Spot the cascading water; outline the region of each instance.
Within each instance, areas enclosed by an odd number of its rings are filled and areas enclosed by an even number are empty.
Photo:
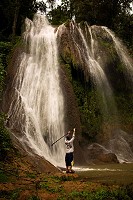
[[[86,32],[88,32],[89,32],[90,36],[90,43],[91,41],[90,48],[88,45],[85,37],[83,33],[81,28],[79,28],[79,31],[83,40],[84,46],[87,52],[88,74],[89,72],[92,77],[94,83],[95,83],[97,91],[98,91],[101,97],[102,101],[102,105],[100,105],[102,113],[106,119],[109,116],[116,117],[117,115],[117,107],[116,107],[113,95],[112,89],[105,73],[102,66],[101,65],[95,57],[95,50],[96,48],[95,41],[92,34],[91,27],[88,26],[88,24],[86,24]],[[86,33],[87,36],[88,33]],[[111,108],[110,106],[111,104]]]
[[[102,114],[105,119],[109,118],[109,116],[113,118],[117,116],[117,107],[116,107],[113,95],[112,89],[105,73],[103,67],[97,59],[95,59],[95,54],[96,44],[95,46],[96,41],[93,38],[91,27],[90,28],[86,22],[85,24],[85,28],[84,32],[80,27],[80,24],[77,25],[73,20],[70,24],[70,27],[69,34],[71,38],[71,43],[73,43],[75,50],[76,51],[78,52],[78,56],[81,62],[86,68],[85,73],[85,77],[87,74],[92,77],[91,78],[99,95],[100,100],[99,101],[100,107]],[[60,36],[64,33],[62,32],[67,32],[67,27],[64,26],[66,25],[61,25],[58,29],[58,33]],[[87,36],[90,35],[90,42],[88,45],[88,40]]]
[[[108,36],[111,37],[114,43],[114,45],[119,56],[122,62],[124,63],[126,71],[127,74],[130,79],[131,82],[133,82],[133,60],[130,58],[126,48],[125,47],[120,40],[116,37],[114,33],[106,27],[102,27],[105,31]]]
[[[125,162],[133,162],[133,153],[130,146],[130,143],[133,142],[133,137],[127,133],[122,130],[121,131],[121,126],[119,123],[117,107],[116,107],[113,93],[109,86],[108,79],[106,75],[104,75],[106,78],[103,85],[102,83],[103,80],[103,77],[100,81],[99,77],[98,79],[101,83],[98,83],[97,86],[98,88],[100,84],[102,84],[100,92],[103,93],[105,93],[104,98],[107,103],[108,101],[107,107],[109,110],[109,104],[111,104],[109,112],[110,115],[115,116],[116,116],[116,119],[115,119],[118,125],[115,127],[114,125],[113,131],[113,135],[110,135],[108,139],[108,143],[107,147],[110,151],[117,155],[117,157],[120,163]],[[125,74],[128,75],[131,85],[133,82],[133,66],[131,58],[129,56],[125,47],[115,36],[113,32],[106,27],[102,27],[103,31],[104,29],[106,33],[109,37],[111,37],[114,43],[114,46],[121,60],[124,64],[126,69]],[[95,39],[94,41],[92,34],[91,29],[92,28],[87,25],[91,36],[91,44],[92,54],[95,61],[95,51],[96,50],[93,50],[97,48],[97,44],[95,47]],[[96,31],[95,28],[97,26],[93,26],[92,29]],[[101,66],[97,59],[96,61],[98,63],[100,67]],[[108,95],[112,97],[108,99]],[[102,65],[102,67],[104,73],[104,68]],[[104,62],[102,61],[101,63],[103,64]],[[106,85],[106,87],[103,86]],[[101,91],[103,90],[104,92]],[[113,105],[112,103],[113,101]],[[112,112],[111,110],[112,108]]]
[[[26,18],[26,29],[23,35],[26,43],[26,53],[23,53],[20,65],[17,72],[15,80],[15,87],[17,100],[13,108],[11,104],[10,110],[8,114],[11,118],[12,124],[18,120],[23,124],[21,129],[22,129],[23,136],[17,136],[23,145],[31,148],[38,154],[44,157],[53,164],[57,166],[64,166],[64,153],[65,155],[64,142],[60,141],[55,145],[51,146],[51,144],[63,135],[64,135],[64,101],[62,91],[60,87],[59,67],[58,62],[58,55],[56,39],[56,34],[53,27],[50,26],[47,20],[44,16],[39,15],[35,15],[33,22]]]

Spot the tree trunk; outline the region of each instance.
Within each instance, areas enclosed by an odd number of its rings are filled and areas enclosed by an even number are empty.
[[[15,5],[14,17],[13,21],[12,32],[12,39],[13,41],[16,34],[16,30],[18,17],[19,14],[20,4],[19,0],[16,0]]]

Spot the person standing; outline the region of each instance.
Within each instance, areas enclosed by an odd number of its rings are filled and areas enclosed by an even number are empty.
[[[72,135],[70,130],[69,132],[68,130],[68,133],[65,138],[66,153],[65,157],[66,169],[66,173],[74,173],[74,171],[72,169],[72,164],[74,157],[74,147],[73,142],[75,138],[75,130],[76,130],[74,127]]]

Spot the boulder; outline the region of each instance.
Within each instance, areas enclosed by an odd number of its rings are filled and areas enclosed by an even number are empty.
[[[89,145],[87,149],[86,158],[87,163],[90,164],[99,164],[110,163],[108,164],[115,163],[119,163],[119,162],[116,155],[109,150],[104,147],[101,145],[97,143],[92,143],[94,144]]]

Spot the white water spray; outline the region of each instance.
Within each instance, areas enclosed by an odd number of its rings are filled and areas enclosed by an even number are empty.
[[[95,30],[94,30],[92,34],[92,29],[95,29],[95,27],[90,27],[86,22],[85,24],[85,28],[83,31],[80,24],[76,24],[74,21],[70,21],[69,28],[64,25],[61,25],[58,29],[58,34],[60,38],[64,33],[65,33],[69,35],[70,42],[70,46],[72,53],[76,52],[80,65],[83,65],[85,77],[86,77],[90,76],[93,83],[97,91],[98,99],[99,106],[101,110],[102,115],[104,120],[110,119],[116,122],[117,121],[118,123],[118,119],[117,108],[115,104],[113,93],[112,89],[105,72],[104,69],[104,62],[101,62],[101,59],[96,59],[96,55],[98,51],[98,46],[97,42],[96,37],[93,37],[93,33],[95,33]]]
[[[115,35],[113,32],[106,27],[102,27],[106,32],[112,39],[114,43],[114,45],[116,49],[117,53],[119,56],[121,60],[124,64],[125,66],[126,72],[131,81],[133,82],[133,61],[129,55],[129,53],[128,53],[126,48],[122,43]]]
[[[96,86],[97,91],[98,91],[102,98],[101,100],[102,100],[101,110],[102,112],[105,116],[107,119],[107,116],[117,116],[117,110],[114,99],[112,89],[105,73],[102,66],[101,65],[95,58],[95,41],[94,41],[91,29],[91,27],[86,24],[86,35],[87,35],[89,31],[90,37],[90,48],[88,45],[85,37],[81,28],[79,28],[79,32],[82,38],[83,43],[84,45],[84,49],[86,52],[86,58],[85,58],[88,68],[88,73],[91,75],[92,79]],[[110,106],[111,104],[111,108],[110,110]]]
[[[24,33],[24,41],[26,41],[26,53],[23,53],[22,60],[17,73],[15,81],[16,93],[17,100],[13,109],[11,104],[10,110],[8,114],[12,117],[12,122],[15,120],[20,120],[22,124],[22,128],[23,136],[19,136],[19,141],[21,137],[21,143],[25,146],[31,147],[36,153],[44,157],[49,161],[56,166],[64,166],[64,156],[65,152],[64,143],[63,139],[56,144],[52,146],[50,145],[64,134],[64,101],[62,91],[60,87],[59,67],[58,62],[58,54],[56,40],[56,35],[54,31],[54,28],[49,25],[45,17],[40,15],[35,15],[33,22],[26,18],[26,29]]]

